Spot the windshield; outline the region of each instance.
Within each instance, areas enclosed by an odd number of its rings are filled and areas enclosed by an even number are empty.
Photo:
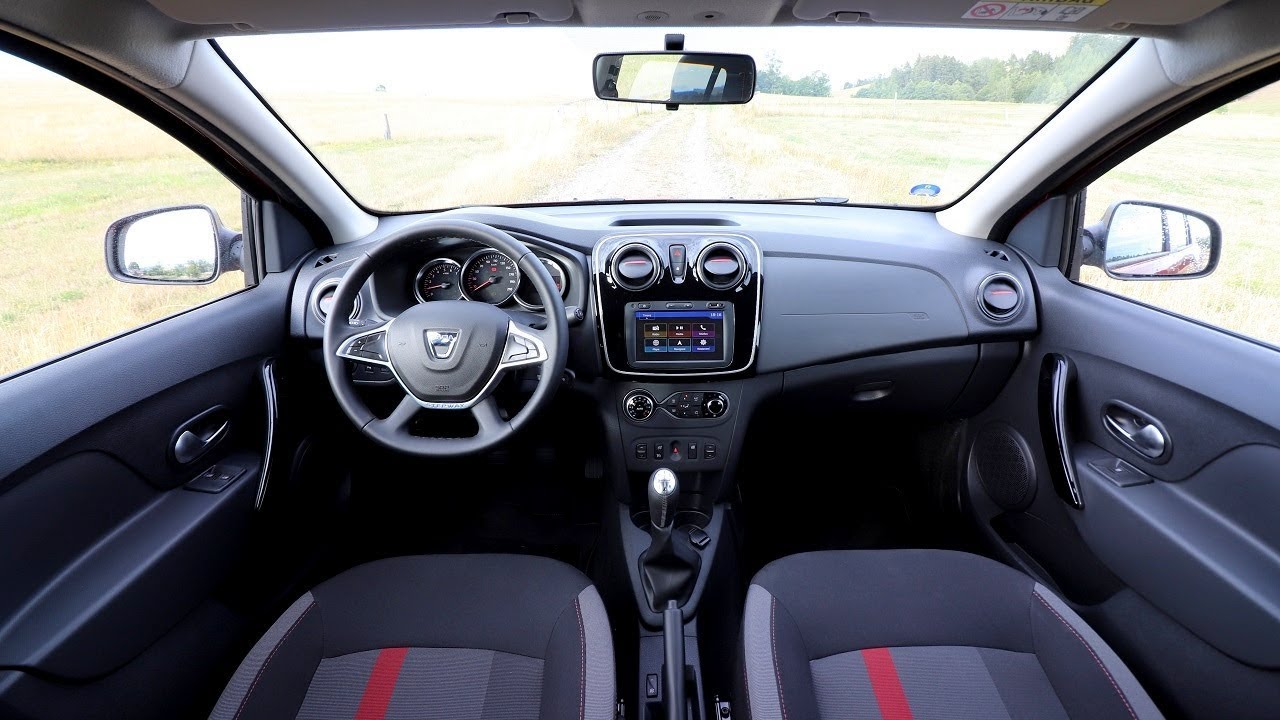
[[[959,198],[1127,44],[1127,39],[1051,32],[829,27],[701,28],[686,30],[686,50],[751,53],[758,66],[756,96],[746,105],[666,107],[599,100],[593,90],[592,61],[600,53],[662,49],[664,30],[548,27],[444,29],[239,37],[219,41],[232,60],[287,123],[359,202],[378,211],[407,211],[481,204],[498,205],[606,200],[786,200],[842,198],[856,204],[937,206]]]

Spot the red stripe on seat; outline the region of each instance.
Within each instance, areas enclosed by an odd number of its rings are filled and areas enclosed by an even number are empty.
[[[355,720],[383,720],[390,703],[408,648],[386,648],[379,652],[363,693],[361,700],[355,715]]]
[[[874,648],[861,651],[872,689],[877,701],[883,720],[912,720],[912,713],[889,649],[885,648]]]

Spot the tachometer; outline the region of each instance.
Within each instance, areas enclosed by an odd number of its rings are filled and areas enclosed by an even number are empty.
[[[543,308],[542,301],[538,292],[531,280],[526,278],[521,283],[516,294],[516,300],[522,305],[530,309],[539,310]],[[565,290],[565,273],[558,263],[547,258],[539,258],[539,260],[546,268],[556,287],[563,297]]]
[[[462,266],[463,293],[469,300],[499,305],[510,300],[517,290],[520,282],[520,274],[515,262],[501,252],[490,250],[482,250],[469,258]]]
[[[462,297],[461,282],[461,271],[458,262],[444,258],[439,258],[426,263],[419,271],[415,280],[414,293],[419,302],[425,302],[441,300],[457,300]]]

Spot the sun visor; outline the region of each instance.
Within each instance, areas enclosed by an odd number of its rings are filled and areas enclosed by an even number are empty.
[[[573,0],[524,0],[518,3],[496,0],[365,0],[358,2],[347,0],[221,0],[149,0],[157,9],[176,20],[193,25],[234,25],[243,30],[281,31],[439,26],[484,25],[497,21],[522,23],[530,21],[563,22],[574,15]]]
[[[894,0],[797,0],[792,12],[799,21],[815,21],[832,19],[838,22],[872,22],[886,24],[990,27],[1012,29],[1052,29],[1081,31],[1124,30],[1134,26],[1166,26],[1182,24],[1198,18],[1224,4],[1228,0],[1162,0],[1158,2],[1145,2],[1141,0],[1046,0],[1039,2],[1011,2],[980,0],[920,0],[913,2]]]

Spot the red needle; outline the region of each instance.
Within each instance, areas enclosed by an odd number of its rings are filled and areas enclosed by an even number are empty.
[[[436,289],[440,289],[449,287],[451,285],[448,283],[443,283],[435,285],[424,288],[424,291],[428,291]]]
[[[472,292],[477,292],[498,280],[501,277],[491,277],[490,279],[472,289]]]

